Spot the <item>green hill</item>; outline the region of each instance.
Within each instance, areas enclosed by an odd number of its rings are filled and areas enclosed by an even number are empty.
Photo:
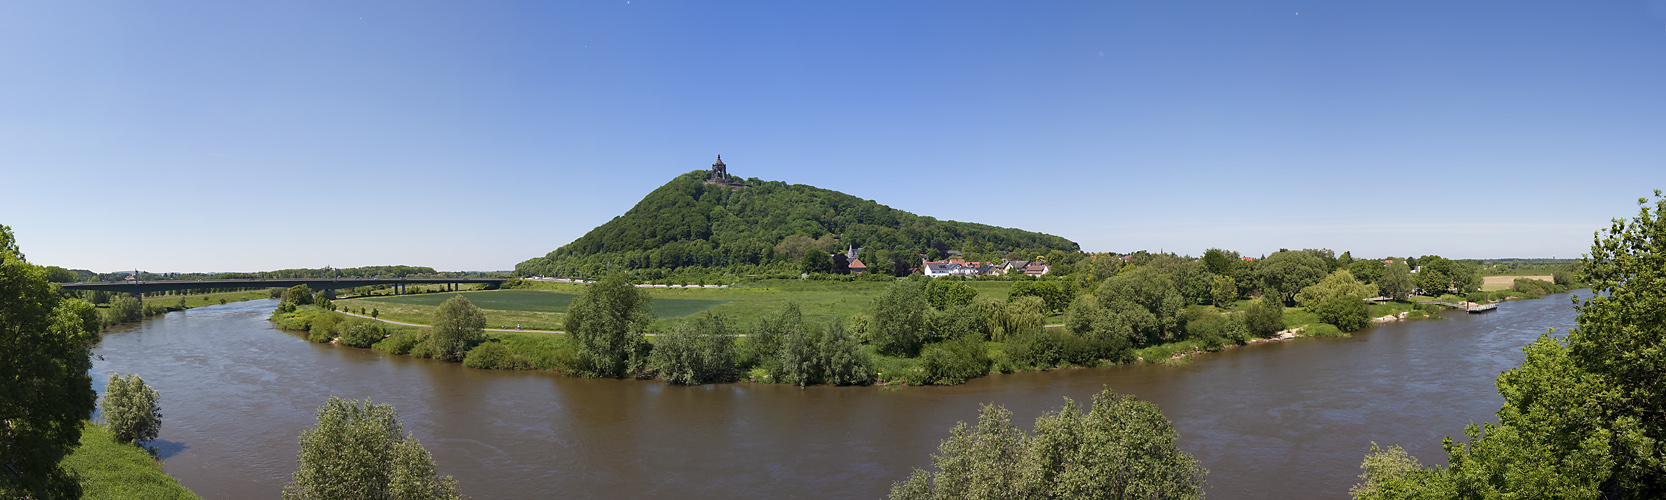
[[[795,270],[802,255],[810,249],[844,252],[849,244],[863,249],[858,258],[874,269],[898,260],[912,267],[918,264],[919,254],[940,255],[951,249],[962,251],[970,260],[996,260],[1013,251],[1031,258],[1052,251],[1077,252],[1078,244],[1058,236],[973,223],[936,220],[835,191],[776,181],[749,179],[745,185],[707,184],[708,170],[685,173],[650,193],[632,209],[542,257],[531,259],[516,265],[516,275],[569,276],[598,274],[609,268],[635,270],[651,276],[694,269],[744,274]]]

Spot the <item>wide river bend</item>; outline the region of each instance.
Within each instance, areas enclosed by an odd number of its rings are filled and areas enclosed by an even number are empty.
[[[1448,313],[1444,320],[1391,323],[1341,339],[1308,339],[1257,345],[1206,355],[1181,368],[1146,365],[988,376],[960,386],[892,390],[744,384],[675,387],[652,381],[587,380],[546,373],[490,371],[366,350],[308,343],[265,322],[276,303],[262,300],[193,309],[111,329],[95,352],[93,376],[99,389],[110,372],[137,373],[161,393],[164,419],[158,443],[167,471],[208,499],[276,498],[295,467],[298,433],[314,424],[314,410],[331,395],[392,404],[440,465],[471,498],[881,498],[914,467],[930,467],[929,456],[956,421],[974,421],[979,404],[1004,404],[1023,428],[1068,397],[1084,403],[1105,386],[1157,403],[1180,431],[1180,444],[1208,467],[1209,498],[1344,498],[1371,443],[1402,445],[1426,463],[1445,463],[1439,440],[1471,422],[1488,422],[1502,403],[1493,384],[1497,373],[1521,363],[1521,347],[1552,327],[1564,332],[1575,320],[1568,294],[1509,303],[1487,314]]]

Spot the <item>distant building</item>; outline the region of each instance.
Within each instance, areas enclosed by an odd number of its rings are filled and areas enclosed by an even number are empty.
[[[956,276],[965,276],[976,275],[978,272],[978,268],[964,265],[960,263],[945,261],[939,261],[935,262],[927,262],[923,263],[921,270],[923,274],[929,277]]]
[[[852,274],[863,274],[868,270],[867,266],[859,260],[851,260],[848,265],[849,272]]]
[[[1043,263],[1031,263],[1023,268],[1024,274],[1031,276],[1041,276],[1047,274],[1050,270],[1050,265]]]

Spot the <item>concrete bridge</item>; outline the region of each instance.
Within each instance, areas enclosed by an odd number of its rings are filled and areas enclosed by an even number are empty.
[[[101,290],[111,292],[140,293],[194,289],[233,288],[287,288],[302,284],[313,290],[349,288],[366,286],[385,285],[392,287],[396,294],[403,293],[404,287],[410,284],[449,284],[448,289],[453,290],[460,284],[485,284],[485,290],[498,289],[507,278],[314,278],[275,279],[221,279],[175,280],[64,283],[62,287],[67,290]]]

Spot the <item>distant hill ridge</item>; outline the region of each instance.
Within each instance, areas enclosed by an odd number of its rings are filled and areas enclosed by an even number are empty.
[[[997,255],[1016,250],[1026,255],[1042,255],[1053,250],[1076,252],[1080,246],[1062,237],[1022,230],[920,216],[836,191],[805,185],[748,179],[743,182],[726,175],[713,175],[714,170],[695,170],[679,176],[648,194],[632,209],[542,257],[530,259],[515,266],[517,276],[548,276],[595,275],[610,268],[627,270],[699,268],[723,269],[732,272],[757,272],[796,269],[798,260],[811,248],[844,253],[850,244],[862,249],[857,258],[876,269],[895,261],[917,266],[920,254],[956,249],[971,254]]]

